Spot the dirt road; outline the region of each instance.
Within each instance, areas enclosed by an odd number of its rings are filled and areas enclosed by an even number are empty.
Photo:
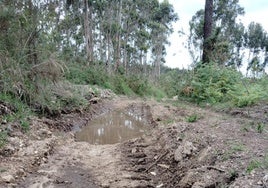
[[[224,113],[217,113],[207,109],[203,109],[189,104],[172,101],[157,102],[153,100],[131,99],[124,97],[118,97],[95,104],[89,112],[63,115],[58,119],[44,119],[32,118],[31,130],[25,134],[15,130],[10,134],[9,143],[0,151],[0,187],[28,187],[32,188],[51,187],[71,187],[82,188],[109,187],[113,188],[126,187],[221,187],[268,187],[268,137],[267,128],[255,119],[228,115]],[[102,145],[93,145],[86,142],[76,142],[75,133],[71,131],[73,127],[82,127],[101,114],[115,110],[130,110],[139,115],[144,115],[140,108],[147,108],[150,113],[145,115],[150,128],[142,136],[128,140],[122,143]]]

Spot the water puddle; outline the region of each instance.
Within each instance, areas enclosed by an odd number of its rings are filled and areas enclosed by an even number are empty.
[[[121,111],[114,111],[103,115],[89,122],[87,126],[84,127],[79,131],[75,134],[76,141],[86,141],[92,144],[113,144],[125,141],[134,138],[138,137],[143,135],[145,131],[147,131],[149,127],[148,118],[149,113],[147,108],[143,108],[137,111],[140,113],[134,112],[138,110],[129,110],[125,112]]]

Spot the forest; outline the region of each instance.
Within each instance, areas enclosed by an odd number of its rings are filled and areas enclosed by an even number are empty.
[[[230,114],[240,115],[251,120],[250,127],[242,126],[244,131],[249,132],[253,129],[256,133],[262,133],[259,147],[264,153],[261,158],[248,162],[247,171],[251,171],[256,168],[268,170],[267,129],[268,79],[267,73],[268,57],[268,33],[259,22],[252,22],[248,25],[243,24],[239,18],[247,13],[237,0],[204,0],[204,7],[195,13],[189,21],[189,35],[185,43],[192,59],[192,65],[187,69],[171,68],[166,65],[166,58],[170,34],[182,35],[182,31],[174,30],[174,24],[180,24],[180,12],[175,12],[174,6],[167,0],[41,0],[0,0],[0,156],[0,160],[6,153],[5,149],[11,142],[12,132],[21,131],[25,137],[33,131],[37,134],[34,123],[40,121],[54,134],[55,128],[69,132],[73,127],[65,115],[75,116],[72,121],[80,121],[76,113],[81,114],[88,113],[92,119],[93,110],[97,114],[96,103],[106,109],[102,102],[113,96],[144,100],[152,100],[159,102],[172,101],[170,105],[177,106],[181,103],[191,106],[187,111],[185,119],[188,124],[204,120],[196,108],[208,108],[212,111]],[[184,185],[182,176],[175,173],[174,177],[165,176],[162,182],[170,182],[165,187],[190,187],[195,184],[188,181]],[[215,187],[231,185],[240,175],[240,170],[231,169],[219,182],[214,183]],[[174,117],[151,117],[157,122],[169,123],[179,121],[175,116],[180,117],[174,109]],[[226,157],[240,151],[246,152],[244,145],[232,143],[233,150]],[[145,173],[156,167],[157,162],[171,156],[169,149],[153,166],[147,166]],[[198,147],[190,146],[189,156],[193,156],[200,151],[201,143]],[[227,171],[209,164],[206,168],[223,173]],[[30,185],[16,181],[18,187],[26,187]],[[268,185],[268,179],[266,172],[266,179],[262,181],[264,187]],[[0,175],[5,173],[0,162]],[[184,59],[175,59],[176,63],[183,63]],[[173,172],[175,168],[161,165]],[[152,179],[154,186],[161,184]],[[264,175],[262,170],[256,177]],[[184,176],[190,175],[183,169]],[[176,138],[183,140],[183,135]],[[175,153],[175,161],[179,160]],[[45,153],[46,158],[51,154]],[[110,187],[117,187],[115,183]]]
[[[154,96],[160,98],[165,96],[172,97],[177,95],[192,99],[196,102],[205,102],[214,103],[233,100],[234,105],[246,106],[265,98],[267,89],[265,68],[268,60],[268,35],[261,24],[253,22],[246,26],[237,21],[238,16],[245,14],[244,9],[239,4],[238,0],[226,1],[215,1],[213,15],[211,15],[212,24],[209,39],[204,43],[204,9],[197,11],[190,21],[190,33],[187,43],[193,62],[191,70],[172,69],[165,66],[166,47],[169,43],[168,38],[172,32],[179,32],[173,30],[173,24],[179,20],[179,13],[175,13],[173,5],[166,1],[158,2],[157,0],[143,1],[139,0],[135,1],[130,0],[112,1],[99,0],[93,1],[14,1],[2,1],[1,10],[1,63],[1,96],[15,98],[31,108],[37,104],[42,108],[50,105],[49,92],[45,88],[47,84],[55,83],[61,80],[67,80],[71,83],[96,85],[110,89],[119,94],[132,94]],[[207,60],[202,59],[203,44],[210,43]],[[247,73],[242,75],[239,70],[243,66],[247,66]],[[242,64],[244,58],[248,62]],[[247,82],[252,82],[249,86]]]

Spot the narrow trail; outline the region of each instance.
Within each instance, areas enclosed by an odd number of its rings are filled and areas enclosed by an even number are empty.
[[[77,142],[74,133],[70,131],[65,132],[53,131],[48,124],[48,120],[34,120],[33,127],[28,136],[28,140],[22,135],[12,138],[9,148],[10,154],[2,155],[0,165],[0,187],[45,188],[53,187],[57,188],[62,187],[90,188],[107,187],[115,188],[124,187],[204,187],[264,187],[268,185],[268,135],[265,131],[261,133],[257,132],[253,120],[213,112],[209,110],[182,103],[174,106],[174,101],[158,102],[151,100],[131,99],[124,97],[117,97],[114,99],[101,104],[94,110],[95,118],[99,114],[114,110],[130,110],[143,116],[144,111],[138,110],[142,107],[149,110],[148,120],[150,129],[141,136],[121,143],[102,145],[93,145],[86,142]],[[89,120],[87,114],[78,115],[64,117],[63,124],[84,126]],[[187,122],[187,118],[193,115],[198,116],[196,122],[191,123]],[[21,145],[17,150],[16,143]],[[10,148],[13,144],[14,151]]]

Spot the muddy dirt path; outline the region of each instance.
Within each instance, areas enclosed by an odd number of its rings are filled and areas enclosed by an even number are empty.
[[[71,187],[82,188],[109,187],[113,188],[124,187],[217,187],[268,187],[268,135],[266,127],[260,130],[259,124],[254,120],[217,113],[191,105],[174,101],[157,102],[152,100],[132,99],[124,97],[116,97],[115,99],[99,103],[94,111],[95,116],[113,110],[130,110],[142,116],[141,107],[149,109],[150,115],[146,114],[150,129],[141,136],[121,143],[106,145],[93,145],[86,142],[77,142],[73,132],[64,132],[52,130],[50,120],[33,119],[32,129],[27,136],[17,133],[11,137],[10,144],[1,152],[0,173],[0,187],[29,187],[33,188],[50,187]],[[92,114],[78,114],[64,117],[56,124],[65,127],[59,123],[73,126],[83,126],[92,118]],[[195,121],[190,122],[193,117]]]

